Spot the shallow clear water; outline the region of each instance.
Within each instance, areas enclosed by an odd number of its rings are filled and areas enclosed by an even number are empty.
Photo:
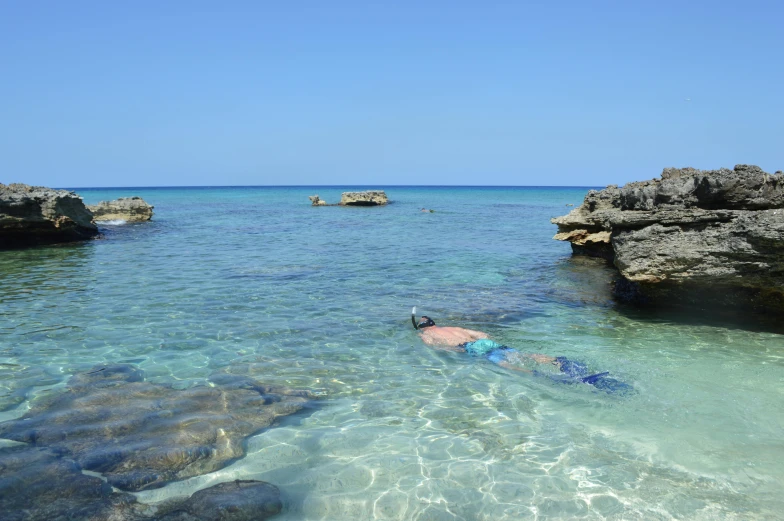
[[[307,196],[317,193],[326,201],[338,201],[342,188],[254,188],[79,190],[87,203],[138,194],[157,207],[151,223],[103,226],[104,239],[82,244],[0,252],[0,420],[20,416],[37,396],[57,392],[71,374],[104,362],[138,363],[150,380],[190,387],[223,367],[268,382],[313,390],[321,396],[318,406],[248,440],[248,456],[217,472],[137,495],[148,503],[238,477],[267,480],[279,486],[286,506],[280,520],[355,519],[479,520],[558,519],[774,519],[782,513],[784,393],[784,336],[722,317],[647,315],[614,305],[609,295],[612,271],[596,259],[572,258],[568,244],[550,240],[556,229],[548,220],[582,201],[586,188],[399,188],[386,189],[394,203],[384,208],[311,208]],[[487,331],[495,340],[523,351],[569,356],[635,386],[635,395],[610,396],[586,385],[561,385],[548,379],[505,370],[482,359],[430,350],[420,342],[408,319],[411,305],[442,323]]]

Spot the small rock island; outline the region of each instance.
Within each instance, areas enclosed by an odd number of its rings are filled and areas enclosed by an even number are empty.
[[[102,201],[95,205],[88,205],[87,207],[92,213],[96,221],[122,220],[128,222],[138,222],[152,220],[154,206],[147,204],[141,197],[133,196],[135,197],[121,198],[111,201]]]
[[[600,191],[590,190],[581,205],[568,214],[550,220],[559,227],[555,239],[571,242],[573,253],[607,258],[619,270],[620,278],[615,287],[616,297],[629,302],[692,307],[739,307],[763,311],[784,310],[784,172],[770,174],[753,165],[736,165],[733,170],[725,169],[703,171],[691,168],[666,168],[659,179],[630,183],[621,187],[612,185]]]
[[[309,196],[312,206],[383,206],[389,203],[387,196],[383,190],[375,190],[373,191],[349,192],[343,192],[339,203],[335,204],[329,204],[317,195]]]

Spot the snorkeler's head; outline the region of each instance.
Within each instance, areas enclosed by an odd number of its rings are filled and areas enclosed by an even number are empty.
[[[434,326],[436,325],[435,323],[430,317],[426,316],[422,316],[418,324],[418,329]]]

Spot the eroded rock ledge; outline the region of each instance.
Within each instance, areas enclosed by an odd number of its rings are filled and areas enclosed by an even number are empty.
[[[77,194],[66,190],[59,190],[16,183],[8,185],[0,184],[0,249],[32,245],[74,241],[88,239],[98,235],[98,230],[93,221],[93,217]]]
[[[559,229],[554,238],[571,242],[574,253],[604,257],[612,261],[623,278],[616,286],[616,295],[627,300],[676,305],[750,306],[760,309],[784,309],[784,173],[770,174],[753,165],[737,165],[733,170],[725,169],[706,171],[669,168],[664,170],[660,179],[630,183],[621,187],[612,185],[600,191],[590,190],[582,205],[565,216],[552,219]]]

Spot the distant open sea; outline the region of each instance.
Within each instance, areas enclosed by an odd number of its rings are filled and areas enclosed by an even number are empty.
[[[21,416],[39,396],[59,392],[70,375],[103,363],[136,363],[150,380],[186,387],[203,383],[212,371],[244,365],[262,382],[312,390],[321,397],[316,406],[250,438],[247,456],[216,472],[136,494],[141,501],[153,502],[232,479],[261,479],[280,486],[285,508],[278,520],[464,520],[586,519],[665,520],[784,519],[784,336],[775,331],[704,315],[647,314],[615,304],[610,295],[613,270],[598,259],[572,257],[569,244],[551,240],[557,228],[548,221],[580,204],[588,188],[516,187],[384,187],[392,203],[385,207],[310,207],[309,194],[335,203],[349,187],[182,188],[75,189],[88,204],[136,194],[155,206],[153,222],[101,227],[102,240],[0,253],[0,421]],[[435,351],[422,344],[408,318],[413,305],[442,325],[457,325],[487,331],[496,341],[521,350],[581,360],[594,372],[607,371],[636,389],[630,396],[610,395],[587,385],[563,385],[541,376],[508,371],[478,357]]]

